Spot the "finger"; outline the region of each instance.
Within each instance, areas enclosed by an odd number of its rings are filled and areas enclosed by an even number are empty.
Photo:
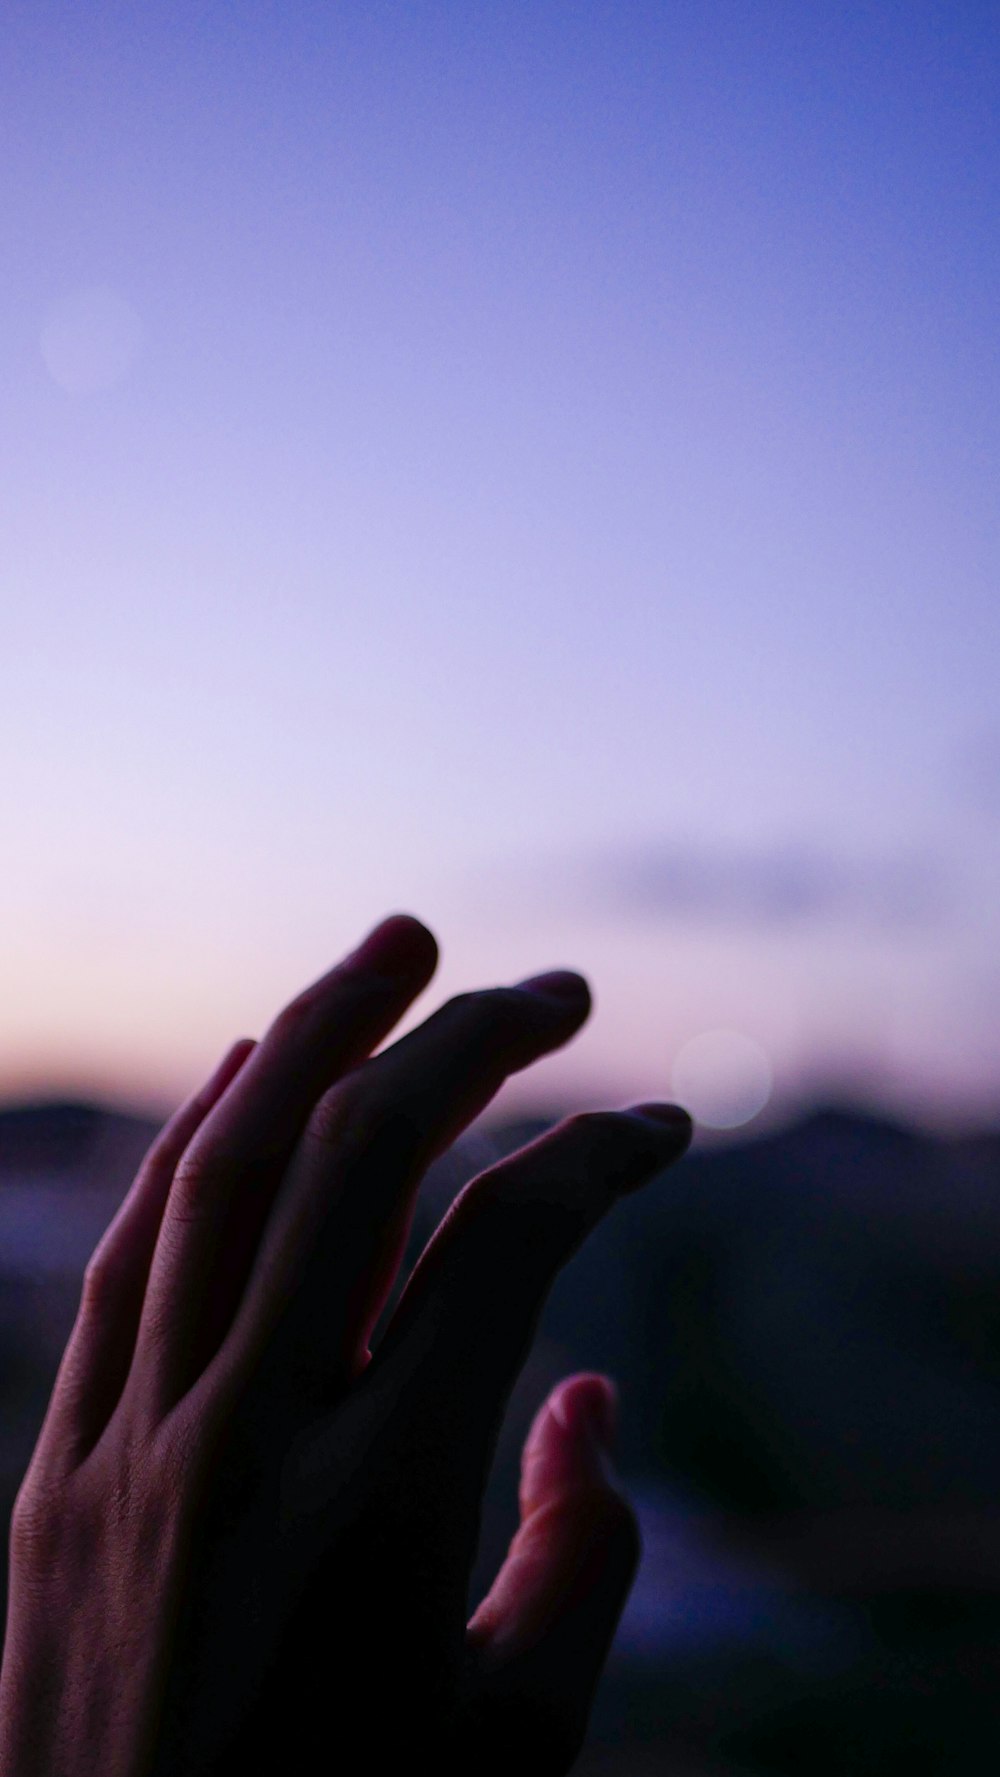
[[[222,1340],[241,1296],[277,1184],[318,1096],[345,1072],[358,1065],[389,1032],[433,975],[439,950],[431,932],[412,916],[398,915],[380,923],[357,950],[286,1006],[273,1022],[232,1089],[206,1119],[181,1157],[170,1189],[152,1262],[137,1340],[144,1394],[156,1413],[165,1412],[193,1382]]]
[[[636,1518],[616,1479],[611,1460],[617,1404],[613,1383],[598,1374],[569,1377],[552,1392],[534,1421],[523,1452],[520,1497],[521,1523],[497,1579],[467,1627],[477,1675],[474,1709],[481,1764],[484,1741],[493,1751],[503,1745],[501,1768],[509,1769],[511,1758],[528,1758],[533,1769],[568,1770],[582,1743],[595,1690],[639,1562],[640,1542]]]
[[[378,1354],[384,1363],[426,1318],[464,1332],[463,1347],[475,1344],[477,1358],[485,1352],[510,1353],[540,1308],[555,1276],[597,1223],[621,1197],[642,1186],[678,1160],[691,1142],[692,1120],[680,1106],[650,1104],[619,1111],[584,1112],[573,1115],[471,1181],[457,1197],[415,1266]],[[445,1363],[449,1356],[443,1344],[438,1352]]]
[[[364,1065],[318,1102],[287,1172],[246,1293],[243,1319],[225,1361],[241,1365],[256,1361],[281,1317],[264,1363],[293,1381],[297,1398],[316,1397],[357,1373],[400,1263],[418,1189],[427,1167],[483,1109],[509,1075],[570,1040],[589,1012],[589,991],[581,977],[568,975],[568,995],[523,985],[456,996],[416,1029]]]
[[[257,1045],[246,1037],[233,1045],[207,1082],[188,1097],[159,1132],[140,1165],[134,1181],[90,1259],[84,1275],[79,1311],[59,1368],[42,1437],[57,1421],[66,1459],[76,1462],[96,1443],[119,1398],[131,1360],[152,1256],[177,1163],[207,1115],[224,1095]]]
[[[447,1480],[477,1505],[508,1396],[528,1353],[545,1300],[560,1269],[619,1198],[663,1172],[685,1152],[693,1129],[688,1115],[676,1106],[663,1105],[574,1115],[466,1185],[423,1252],[366,1373],[366,1386],[394,1388],[409,1401],[413,1423],[435,1428],[444,1463],[462,1471],[461,1481]],[[448,1437],[447,1426],[463,1426],[462,1440]]]
[[[609,1465],[616,1410],[614,1386],[604,1376],[584,1375],[566,1379],[551,1394],[535,1418],[522,1455],[519,1528],[496,1580],[469,1623],[468,1634],[483,1667],[490,1669],[537,1648],[558,1618],[578,1607],[584,1578],[593,1579],[588,1558],[595,1543],[603,1543],[606,1528],[616,1528],[623,1500],[611,1481]],[[616,1596],[612,1631],[632,1577],[628,1574],[621,1598]]]
[[[352,1412],[385,1428],[376,1435],[386,1454],[379,1484],[390,1516],[413,1527],[418,1548],[400,1551],[400,1561],[413,1557],[419,1567],[421,1612],[431,1589],[443,1620],[460,1636],[466,1623],[462,1606],[479,1536],[481,1503],[507,1400],[528,1353],[545,1299],[559,1270],[619,1196],[647,1182],[681,1156],[691,1137],[691,1119],[675,1106],[636,1107],[631,1111],[584,1113],[570,1118],[468,1184],[428,1244],[351,1399]],[[297,1484],[310,1504],[302,1535],[304,1546],[321,1513],[325,1487],[343,1459],[343,1414],[313,1427]],[[420,1635],[419,1611],[408,1612],[404,1599],[395,1612],[395,1632],[403,1639]],[[320,1587],[327,1582],[322,1558],[311,1549]],[[434,1573],[428,1571],[420,1549],[435,1550]]]

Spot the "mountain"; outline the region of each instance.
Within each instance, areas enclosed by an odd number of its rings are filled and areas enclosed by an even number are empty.
[[[10,1181],[44,1178],[74,1188],[83,1187],[113,1190],[125,1188],[160,1124],[148,1117],[107,1107],[90,1101],[39,1099],[0,1106],[0,1189]]]

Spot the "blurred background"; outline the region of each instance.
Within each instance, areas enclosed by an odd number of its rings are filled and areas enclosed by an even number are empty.
[[[629,1777],[763,1771],[937,1771],[989,1765],[996,1610],[980,1562],[897,1558],[888,1602],[867,1541],[846,1602],[820,1550],[720,1549],[697,1528],[784,1512],[992,1510],[997,1437],[1000,1105],[1000,796],[997,278],[1000,13],[992,0],[885,0],[884,4],[601,3],[63,4],[9,0],[0,45],[0,387],[0,721],[4,789],[0,820],[0,1325],[6,1503],[27,1460],[88,1256],[157,1126],[224,1053],[394,910],[417,913],[441,943],[439,971],[397,1035],[454,992],[565,965],[588,975],[595,1008],[578,1040],[509,1083],[425,1191],[417,1239],[461,1180],[571,1109],[677,1097],[699,1119],[697,1150],[667,1187],[629,1205],[560,1284],[512,1414],[484,1530],[484,1573],[510,1533],[517,1441],[548,1382],[578,1364],[612,1369],[623,1386],[623,1464],[641,1502],[648,1553],[597,1711],[588,1769]]]

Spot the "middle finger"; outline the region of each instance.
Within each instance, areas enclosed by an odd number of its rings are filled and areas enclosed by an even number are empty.
[[[263,1361],[286,1384],[294,1377],[297,1400],[323,1395],[357,1373],[401,1261],[420,1181],[429,1166],[490,1102],[508,1076],[569,1041],[590,1013],[590,994],[583,977],[565,972],[529,983],[459,995],[320,1098],[304,1130],[277,1196],[246,1293],[244,1329],[233,1328],[242,1352],[261,1354],[277,1320],[281,1321]]]

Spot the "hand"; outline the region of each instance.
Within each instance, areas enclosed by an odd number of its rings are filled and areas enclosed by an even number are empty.
[[[212,1446],[225,1417],[225,1383],[201,1403],[195,1398],[171,1415],[165,1403],[163,1300],[152,1286],[151,1254],[159,1292],[168,1286],[179,1204],[171,1194],[174,1166],[205,1115],[234,1077],[254,1044],[236,1043],[206,1087],[178,1110],[148,1154],[131,1191],[86,1270],[79,1313],[61,1363],[45,1419],[11,1516],[6,1630],[0,1679],[0,1772],[3,1777],[135,1777],[149,1769],[193,1516],[202,1495]]]
[[[538,1416],[525,1452],[521,1529],[489,1597],[466,1626],[466,1596],[482,1491],[503,1410],[555,1273],[617,1196],[660,1171],[686,1147],[691,1125],[684,1114],[597,1113],[573,1118],[468,1185],[424,1252],[373,1356],[368,1344],[399,1267],[417,1187],[428,1166],[485,1107],[508,1075],[569,1040],[590,1009],[585,982],[569,976],[569,997],[511,988],[460,996],[377,1057],[372,1053],[432,976],[438,950],[421,923],[401,915],[379,926],[366,945],[284,1009],[259,1045],[238,1044],[213,1081],[160,1135],[89,1270],[81,1308],[13,1523],[10,1627],[0,1701],[9,1760],[25,1753],[25,1701],[59,1694],[59,1730],[42,1763],[7,1763],[6,1770],[78,1773],[270,1771],[277,1760],[334,1766],[355,1745],[376,1772],[400,1758],[428,1757],[439,1771],[506,1767],[512,1757],[545,1774],[571,1763],[637,1558],[634,1516],[608,1476],[601,1452],[613,1392],[601,1377],[562,1383]]]

